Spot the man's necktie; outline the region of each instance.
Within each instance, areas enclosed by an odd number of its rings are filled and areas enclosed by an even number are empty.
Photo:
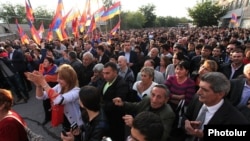
[[[201,111],[197,118],[196,117],[196,121],[200,121],[201,122],[200,127],[200,129],[203,129],[203,125],[205,120],[206,114],[206,113],[208,110],[206,106],[202,106]]]
[[[208,110],[206,106],[202,106],[200,114],[197,116],[196,121],[200,121],[201,122],[200,125],[199,129],[203,129],[204,121],[205,121],[206,113]],[[191,137],[186,139],[185,141],[199,141],[200,139],[198,137],[194,136]]]

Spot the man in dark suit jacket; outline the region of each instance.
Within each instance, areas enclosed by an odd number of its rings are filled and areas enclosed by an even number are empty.
[[[104,46],[102,45],[98,45],[97,48],[97,54],[98,58],[97,59],[97,63],[102,63],[103,65],[107,63],[108,61],[109,63],[109,57],[108,56],[105,52]]]
[[[135,52],[132,50],[131,49],[130,41],[126,41],[123,45],[124,45],[124,51],[120,52],[119,55],[119,56],[121,55],[125,56],[128,61],[128,65],[133,71],[136,78],[137,74],[140,70],[140,68],[138,68],[138,58],[136,52]]]
[[[12,45],[6,45],[5,48],[8,52],[9,56],[8,57],[11,63],[14,70],[13,72],[17,73],[16,74],[15,76],[19,83],[18,84],[18,90],[22,92],[23,94],[23,98],[26,103],[29,98],[29,94],[26,87],[27,86],[31,87],[28,89],[32,89],[32,87],[30,81],[27,80],[24,74],[25,71],[27,71],[25,60],[23,53],[13,48]],[[22,100],[21,96],[20,98],[19,96],[16,102],[18,102]]]
[[[224,98],[230,90],[230,82],[222,73],[218,72],[210,72],[203,75],[201,78],[199,85],[199,90],[197,91],[197,95],[189,105],[183,119],[183,127],[185,128],[186,132],[189,136],[187,137],[190,141],[198,138],[203,141],[203,125],[244,125],[249,124],[249,121],[245,118],[243,114],[236,109],[231,103]],[[205,116],[204,122],[198,121],[196,117],[200,117],[201,112],[204,107],[208,108],[207,109]]]
[[[117,66],[114,62],[109,62],[104,65],[103,72],[103,76],[106,82],[104,84],[101,88],[102,99],[103,107],[109,121],[110,129],[109,135],[112,139],[112,141],[124,141],[125,139],[125,124],[122,118],[125,114],[121,107],[119,107],[115,106],[112,100],[116,97],[120,97],[121,99],[125,101],[129,92],[129,87],[128,85],[123,78],[118,75],[118,71]]]
[[[222,66],[221,65],[220,72],[221,72],[229,79],[234,79],[238,77],[243,74],[243,70],[244,66],[243,62],[244,54],[242,50],[235,50],[233,51],[232,52],[231,63],[226,64]],[[232,71],[233,70],[235,71]]]
[[[83,68],[82,62],[81,60],[77,58],[77,55],[75,51],[72,51],[68,53],[69,57],[69,59],[70,63],[69,63],[73,68],[76,72],[78,79],[79,86],[81,86],[83,85],[79,83],[82,81],[82,74],[83,76],[82,72],[82,68]]]
[[[200,66],[205,60],[212,60],[216,61],[211,55],[212,51],[212,47],[210,45],[206,45],[204,46],[203,46],[201,51],[201,55],[195,56],[192,58],[191,57],[190,64],[191,68],[190,69],[190,74],[192,75],[197,74]]]
[[[229,82],[231,82],[231,86],[229,94],[227,97],[231,103],[239,109],[247,118],[250,122],[250,97],[249,93],[250,81],[250,64],[248,64],[244,66],[244,70],[243,70],[245,78],[237,79],[233,79]]]

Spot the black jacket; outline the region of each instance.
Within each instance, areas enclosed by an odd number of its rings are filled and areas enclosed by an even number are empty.
[[[223,73],[229,80],[232,72],[232,70],[231,63],[227,63],[229,64],[226,64],[222,66],[221,67],[219,71]],[[244,64],[243,64],[240,66],[241,67],[236,70],[235,71],[231,79],[234,79],[242,75],[243,74]]]
[[[101,141],[101,139],[105,136],[107,136],[107,133],[109,129],[109,125],[105,114],[102,109],[101,111],[100,109],[100,113],[93,119],[89,122],[85,123],[83,131],[85,131],[85,135],[83,139],[83,141]]]
[[[224,102],[219,109],[215,112],[213,116],[207,124],[208,125],[245,125],[249,124],[249,122],[240,111],[239,111],[226,99],[224,99]],[[198,96],[196,96],[191,102],[188,107],[186,113],[185,112],[182,122],[182,126],[184,130],[185,124],[185,120],[187,119],[191,121],[192,121],[196,120],[197,117],[201,107],[202,107],[203,103],[200,102]]]
[[[124,137],[125,130],[125,126],[124,122],[122,118],[125,114],[124,110],[121,109],[123,108],[114,105],[113,100],[113,98],[119,97],[124,101],[126,101],[127,96],[129,92],[129,87],[128,85],[122,77],[118,76],[117,76],[116,80],[112,83],[112,85],[108,87],[105,93],[103,93],[103,89],[106,83],[106,81],[101,88],[102,103],[103,105],[104,110],[110,123],[110,131],[109,136],[115,141],[121,141],[125,140]]]

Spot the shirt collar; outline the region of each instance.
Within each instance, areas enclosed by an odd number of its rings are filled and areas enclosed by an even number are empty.
[[[224,99],[223,99],[221,100],[220,101],[220,102],[212,106],[207,106],[208,112],[212,113],[213,114],[221,107],[224,102]],[[206,106],[204,103],[203,106]]]

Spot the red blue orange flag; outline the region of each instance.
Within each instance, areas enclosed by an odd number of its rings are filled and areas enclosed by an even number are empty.
[[[58,0],[58,3],[55,14],[52,20],[51,26],[52,30],[56,32],[58,37],[62,42],[63,39],[61,29],[62,17],[63,19],[62,15],[62,11],[64,8],[62,0]]]
[[[30,22],[34,22],[34,20],[33,11],[31,7],[27,2],[28,1],[25,1],[26,11],[26,16],[27,20],[32,21]]]
[[[16,23],[18,32],[21,39],[22,44],[29,44],[29,37],[24,33],[23,29],[19,26],[18,21],[16,18]]]
[[[47,39],[48,41],[52,41],[53,39],[53,33],[51,25],[49,25],[49,29],[47,35]]]
[[[234,13],[232,13],[231,21],[229,22],[233,23],[237,23],[237,15]]]
[[[52,30],[54,30],[54,31],[58,29],[58,27],[59,29],[62,21],[62,15],[63,5],[62,0],[58,0],[58,3],[56,11],[54,16],[52,20],[51,27],[52,25]]]
[[[112,29],[110,33],[113,35],[115,35],[120,28],[120,19],[116,26]]]
[[[92,16],[89,28],[88,29],[87,33],[89,33],[94,32],[92,31],[96,28],[96,24],[94,16]]]
[[[80,32],[83,32],[85,28],[85,25],[87,21],[87,15],[88,17],[87,12],[89,8],[88,8],[90,5],[90,0],[86,0],[84,8],[79,22],[80,30]]]
[[[56,29],[55,31],[59,40],[62,41],[64,40],[61,30],[62,29]]]
[[[103,21],[105,21],[112,18],[116,15],[120,14],[121,10],[120,9],[121,5],[120,1],[119,1],[115,3],[102,14],[101,19]]]
[[[71,8],[70,11],[62,18],[62,22],[60,26],[62,37],[63,39],[67,39],[68,37],[68,35],[65,29],[66,28],[66,24],[68,20],[68,17],[72,10]]]
[[[32,25],[31,21],[28,21],[28,23],[30,27],[30,29],[31,35],[34,41],[39,45],[40,45],[41,38],[40,37],[38,32],[35,28],[33,24]]]
[[[99,20],[104,13],[105,11],[105,7],[103,6],[96,11],[94,13],[95,20],[96,22],[99,21]]]
[[[42,37],[43,39],[44,27],[43,22],[42,22],[38,31],[38,33],[41,39]]]
[[[236,27],[240,26],[239,25],[237,17],[238,16],[234,13],[232,13],[232,16],[230,22]]]
[[[79,22],[77,17],[75,17],[72,22],[72,33],[76,39],[77,38],[79,37],[78,26]]]

